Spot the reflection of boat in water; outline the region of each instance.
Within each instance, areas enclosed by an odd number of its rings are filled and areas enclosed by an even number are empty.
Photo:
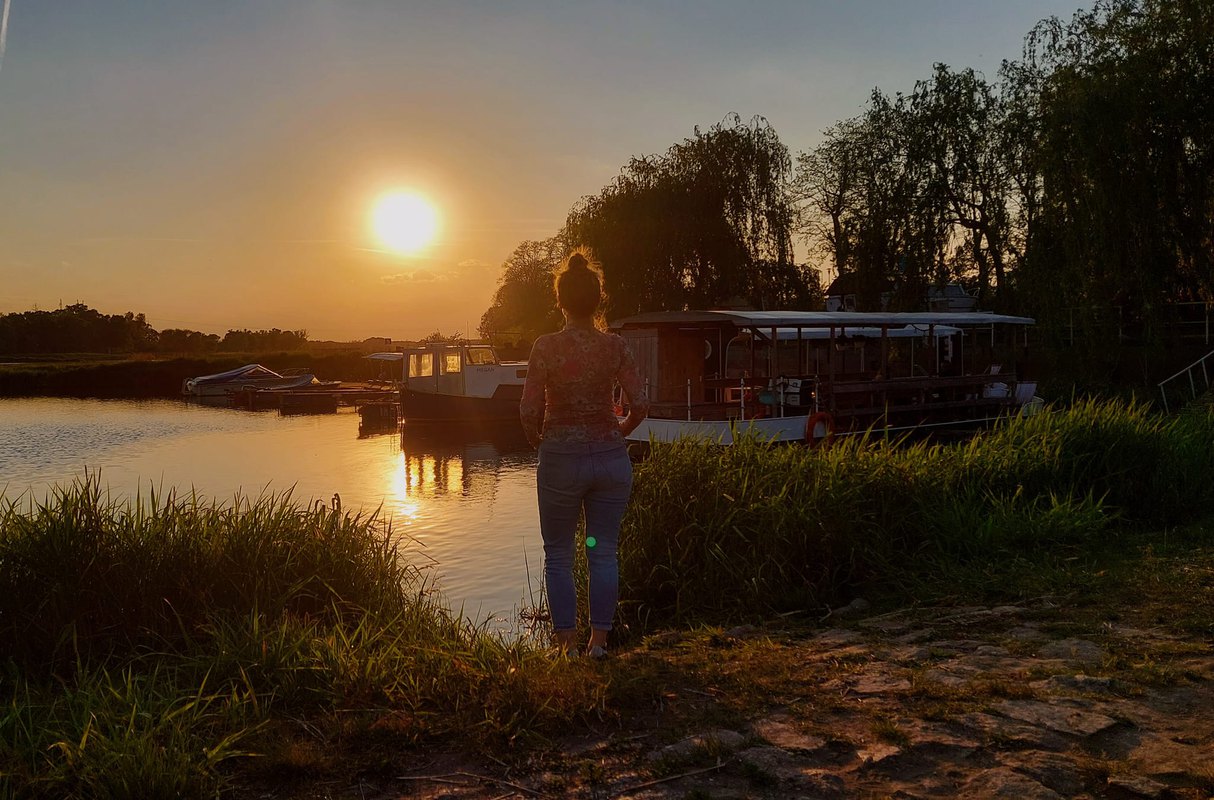
[[[229,371],[186,379],[182,386],[182,394],[193,397],[225,397],[233,393],[245,390],[273,389],[278,390],[339,386],[339,381],[319,381],[313,374],[285,375],[269,369],[259,364],[250,364]]]
[[[446,494],[493,496],[501,471],[533,465],[535,456],[519,426],[514,430],[487,430],[470,427],[442,426],[411,426],[407,424],[401,428],[400,444],[403,457],[403,488],[407,494],[431,496]]]
[[[359,426],[359,438],[365,438],[371,436],[396,432],[399,427],[399,405],[393,400],[380,400],[363,404],[357,407],[360,419]]]

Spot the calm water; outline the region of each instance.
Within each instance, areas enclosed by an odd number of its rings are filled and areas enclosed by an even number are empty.
[[[39,398],[0,400],[0,491],[11,499],[28,492],[40,499],[56,486],[95,471],[113,496],[147,495],[149,488],[191,490],[224,502],[239,493],[250,496],[292,490],[297,501],[331,500],[338,493],[344,508],[379,508],[392,519],[394,531],[413,540],[404,550],[414,563],[430,565],[449,604],[477,621],[493,616],[501,627],[511,627],[516,607],[539,591],[542,562],[534,488],[535,455],[514,430],[493,437],[416,432],[361,434],[359,415],[348,408],[337,414],[283,417],[276,412],[251,412],[201,406],[172,400],[115,401]]]

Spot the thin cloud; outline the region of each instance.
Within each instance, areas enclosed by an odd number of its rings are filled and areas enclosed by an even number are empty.
[[[430,283],[448,280],[448,276],[428,270],[419,270],[411,272],[403,272],[390,275],[381,276],[381,282],[387,285],[392,285],[406,283]]]
[[[0,16],[0,67],[2,65],[6,47],[8,27],[11,7],[11,0],[4,0],[4,5],[2,13]]]

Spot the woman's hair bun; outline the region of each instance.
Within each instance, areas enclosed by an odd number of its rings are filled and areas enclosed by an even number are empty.
[[[589,264],[588,260],[583,254],[575,252],[569,256],[567,264],[567,269],[583,269],[588,268]]]

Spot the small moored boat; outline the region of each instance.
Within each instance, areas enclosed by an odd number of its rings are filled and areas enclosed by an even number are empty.
[[[374,354],[372,358],[399,357],[403,362],[401,397],[402,415],[406,423],[491,423],[519,424],[519,405],[527,371],[527,362],[501,361],[491,345],[480,343],[455,343],[438,342],[405,349],[400,354]]]
[[[192,397],[223,397],[234,392],[249,389],[298,389],[321,384],[312,374],[290,375],[283,375],[258,364],[250,364],[239,368],[215,374],[186,379],[183,383],[181,394]]]

